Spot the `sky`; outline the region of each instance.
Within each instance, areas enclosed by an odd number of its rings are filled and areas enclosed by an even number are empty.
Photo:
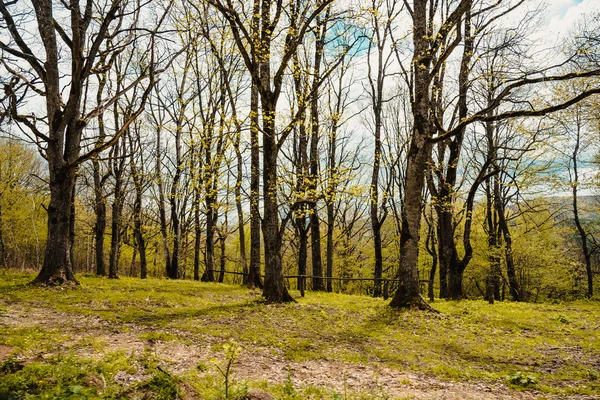
[[[547,31],[556,38],[561,38],[568,34],[570,29],[574,27],[579,19],[584,15],[591,15],[595,12],[600,14],[600,0],[547,0],[548,7],[546,8],[547,12],[546,27]]]

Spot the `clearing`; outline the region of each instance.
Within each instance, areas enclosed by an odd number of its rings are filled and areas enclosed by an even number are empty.
[[[150,399],[400,399],[600,399],[600,304],[594,301],[559,304],[486,303],[482,301],[437,301],[433,304],[442,314],[391,310],[383,300],[366,297],[309,292],[295,304],[267,305],[262,302],[259,291],[221,284],[124,278],[117,280],[80,276],[80,288],[43,288],[26,286],[32,275],[0,271],[0,399],[46,398],[51,399],[125,398]]]

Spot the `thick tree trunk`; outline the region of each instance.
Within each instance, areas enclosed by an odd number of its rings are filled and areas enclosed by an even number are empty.
[[[422,308],[428,307],[420,294],[418,271],[417,267],[419,251],[420,224],[423,203],[422,194],[424,188],[427,163],[430,159],[431,147],[426,141],[430,134],[429,105],[429,74],[431,55],[427,53],[429,49],[426,26],[427,0],[415,0],[413,8],[414,80],[414,97],[412,106],[413,118],[413,132],[407,156],[406,174],[403,207],[401,215],[400,251],[400,263],[398,271],[399,286],[390,304],[391,307],[404,308],[415,306]]]
[[[279,214],[277,194],[278,190],[277,185],[277,159],[278,152],[275,133],[275,122],[276,110],[275,103],[269,101],[263,97],[262,101],[263,123],[263,204],[264,208],[263,225],[263,233],[265,248],[265,277],[263,295],[268,303],[274,303],[294,301],[288,292],[284,282],[281,252],[281,237],[279,229]]]
[[[50,191],[50,202],[47,209],[48,213],[48,237],[46,245],[44,261],[41,271],[34,280],[32,284],[61,284],[68,281],[78,284],[73,272],[70,259],[70,242],[71,216],[71,198],[75,183],[75,171],[71,170],[60,169],[51,172]]]
[[[459,300],[463,298],[463,286],[462,288],[463,276],[464,270],[463,263],[455,259],[454,259],[449,266],[448,283],[448,297],[453,300]]]
[[[424,173],[429,155],[429,147],[425,142],[425,136],[424,122],[416,118],[416,123],[407,162],[407,171],[404,200],[404,207],[402,211],[402,227],[400,239],[400,262],[398,276],[400,280],[398,289],[389,306],[397,308],[405,308],[415,306],[422,307],[424,302],[420,294],[418,271],[417,266],[419,250],[419,240],[420,220],[422,209],[422,192],[424,185]]]

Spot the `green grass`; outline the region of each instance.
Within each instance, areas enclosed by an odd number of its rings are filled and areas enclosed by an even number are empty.
[[[592,395],[600,392],[600,303],[582,301],[562,304],[487,303],[482,301],[437,301],[433,304],[442,314],[391,310],[383,300],[366,297],[309,292],[295,304],[265,305],[258,292],[234,286],[183,281],[123,279],[115,280],[82,276],[80,288],[43,288],[26,286],[32,275],[0,272],[0,322],[10,318],[14,310],[32,315],[31,320],[45,323],[28,323],[28,318],[0,325],[0,344],[12,350],[9,358],[0,364],[0,398],[172,398],[192,394],[201,398],[224,398],[223,377],[216,368],[226,360],[225,349],[230,341],[237,343],[250,355],[254,349],[283,357],[286,362],[322,362],[380,366],[446,381],[508,385],[514,391],[528,390],[539,395]],[[249,388],[260,388],[282,399],[321,398],[375,398],[382,395],[372,392],[343,391],[290,381],[264,381],[246,382],[236,380],[229,398],[242,397]],[[157,346],[209,346],[212,356],[184,371],[168,372],[171,361],[152,353]],[[111,351],[112,336],[127,334],[144,344],[144,350]],[[123,384],[119,372],[138,376],[133,383]]]

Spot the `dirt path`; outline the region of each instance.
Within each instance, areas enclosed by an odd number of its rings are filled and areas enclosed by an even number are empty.
[[[503,385],[475,384],[443,381],[428,375],[391,369],[383,365],[366,365],[346,363],[328,360],[314,360],[299,362],[289,361],[269,348],[243,348],[235,365],[234,379],[253,381],[263,380],[280,384],[290,378],[296,387],[311,385],[329,388],[340,393],[353,391],[370,393],[384,399],[449,400],[463,400],[538,399],[537,394],[516,392]],[[223,359],[223,354],[212,350],[214,344],[219,343],[219,339],[212,337],[194,337],[188,332],[170,331],[183,341],[142,340],[139,335],[153,331],[146,327],[108,322],[100,318],[34,309],[26,310],[17,305],[8,305],[0,323],[13,327],[38,326],[45,329],[59,329],[66,334],[72,335],[73,339],[53,350],[56,354],[73,350],[82,357],[100,357],[109,352],[122,351],[139,356],[150,349],[163,363],[163,367],[176,374],[180,374],[202,363],[207,363],[214,359]],[[147,379],[142,370],[137,374],[118,373],[114,379],[125,386]],[[0,362],[14,351],[9,346],[0,346]],[[77,344],[93,341],[103,343],[100,349]],[[48,354],[20,354],[24,358],[44,357]],[[586,400],[592,398],[579,396],[570,399]]]

